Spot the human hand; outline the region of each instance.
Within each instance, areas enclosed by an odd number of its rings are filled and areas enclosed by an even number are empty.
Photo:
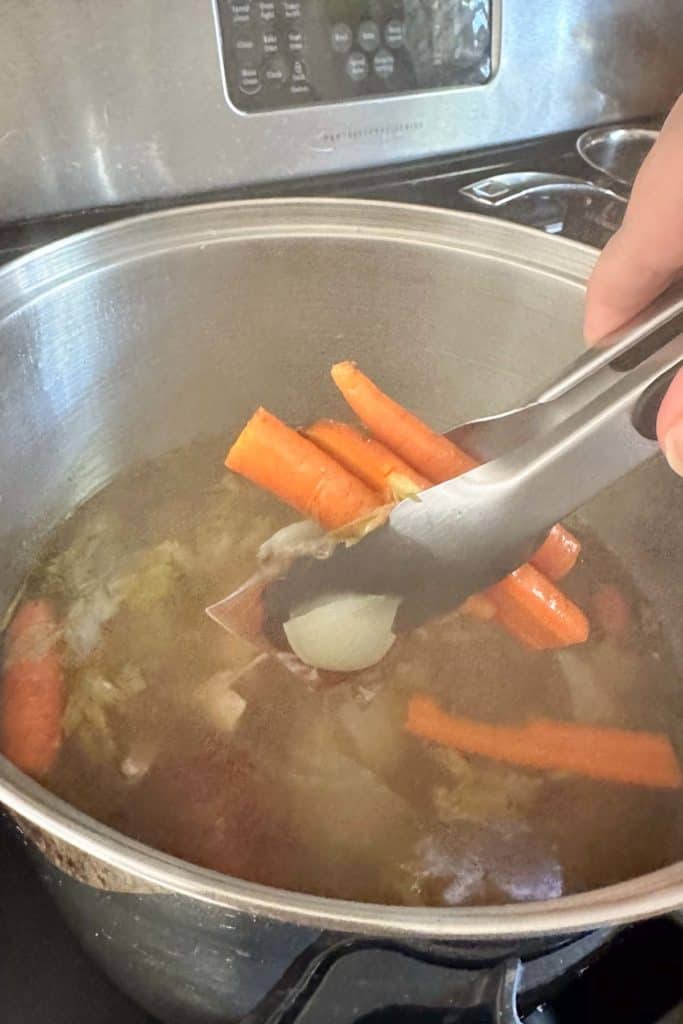
[[[584,332],[587,342],[591,344],[629,320],[675,281],[683,276],[683,94],[667,118],[657,141],[643,164],[635,182],[622,226],[605,247],[589,280],[586,302]],[[671,468],[683,477],[683,370],[674,380],[660,408],[657,425],[658,437]]]

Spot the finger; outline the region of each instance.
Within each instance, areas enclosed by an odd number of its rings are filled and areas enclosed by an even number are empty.
[[[679,271],[653,262],[635,232],[625,225],[613,237],[605,248],[588,283],[584,328],[585,341],[592,345],[628,321],[664,291],[678,275]]]
[[[674,380],[662,403],[659,411],[657,423],[657,435],[667,460],[674,471],[683,477],[683,371],[680,371]]]
[[[664,290],[683,271],[683,97],[681,97],[666,120],[658,139],[637,176],[622,227],[610,241],[599,258],[588,285],[584,330],[587,342],[592,343],[628,320]]]

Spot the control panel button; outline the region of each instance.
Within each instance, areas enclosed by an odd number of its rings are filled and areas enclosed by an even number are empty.
[[[286,83],[289,77],[289,65],[286,59],[280,56],[277,56],[267,61],[264,67],[263,75],[266,85],[282,85]]]
[[[311,89],[307,69],[303,61],[297,59],[293,61],[291,74],[290,89],[290,93],[301,98],[311,94]]]
[[[349,78],[355,82],[361,82],[368,76],[368,62],[366,57],[363,53],[357,52],[353,52],[348,57],[346,63],[346,72]]]
[[[302,17],[302,3],[298,0],[284,0],[283,6],[284,10],[283,12],[286,19],[298,19]]]
[[[403,46],[405,38],[405,30],[403,22],[398,19],[391,19],[386,25],[384,29],[384,39],[387,46],[391,49],[398,49]]]
[[[331,30],[331,44],[334,51],[338,53],[347,53],[351,48],[353,40],[353,34],[351,28],[346,23],[336,23]]]
[[[392,53],[384,49],[380,49],[375,55],[373,61],[373,68],[376,75],[381,78],[386,79],[392,75],[395,65],[395,59]]]
[[[358,41],[361,48],[368,53],[373,52],[378,48],[380,41],[380,33],[377,24],[371,20],[366,20],[360,23],[358,30]]]
[[[291,52],[298,52],[302,51],[304,43],[304,38],[303,33],[299,27],[292,27],[287,33],[287,43],[288,47]]]
[[[233,2],[229,4],[229,8],[233,24],[238,25],[243,25],[249,23],[252,10],[252,6],[250,2]]]
[[[260,74],[258,68],[250,65],[245,65],[239,69],[239,73],[238,77],[240,91],[247,95],[254,95],[261,91],[262,84]]]
[[[275,21],[276,9],[274,0],[260,0],[259,5],[259,12],[261,20],[267,23]]]
[[[244,35],[239,35],[234,39],[233,46],[234,50],[240,60],[253,61],[256,53],[256,44],[253,37]]]
[[[276,32],[269,30],[264,30],[262,37],[264,54],[268,55],[277,54],[280,48],[279,43],[279,38]]]

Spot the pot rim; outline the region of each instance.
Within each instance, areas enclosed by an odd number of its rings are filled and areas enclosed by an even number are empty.
[[[86,815],[40,786],[0,755],[0,802],[43,830],[112,867],[163,890],[243,912],[341,932],[444,940],[498,938],[577,932],[665,913],[683,906],[683,861],[619,884],[553,900],[488,907],[424,908],[367,904],[291,892],[240,880],[184,862],[129,838]],[[149,258],[172,247],[204,246],[242,237],[312,236],[334,238],[365,236],[469,251],[496,260],[513,260],[545,275],[558,276],[582,289],[598,252],[583,244],[541,234],[537,230],[474,214],[406,204],[349,199],[299,198],[222,202],[183,206],[124,219],[73,235],[28,253],[0,269],[0,319],[70,280],[127,260]]]

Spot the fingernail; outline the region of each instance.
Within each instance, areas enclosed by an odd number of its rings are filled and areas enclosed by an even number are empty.
[[[665,436],[663,446],[665,456],[672,470],[679,475],[683,477],[683,420],[680,420],[671,427]]]

